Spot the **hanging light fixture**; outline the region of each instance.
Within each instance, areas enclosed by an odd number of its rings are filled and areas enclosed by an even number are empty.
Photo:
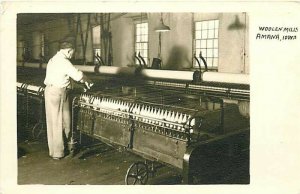
[[[246,27],[245,24],[241,23],[237,14],[235,17],[235,19],[234,23],[233,23],[228,26],[228,30],[237,30],[244,29]]]
[[[155,31],[158,32],[165,32],[170,31],[170,27],[164,24],[162,16],[162,14],[161,12],[161,17],[159,25],[155,28]]]

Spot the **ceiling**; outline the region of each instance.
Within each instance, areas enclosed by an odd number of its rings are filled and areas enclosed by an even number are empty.
[[[27,25],[39,23],[43,23],[49,21],[57,20],[59,19],[68,17],[73,15],[73,13],[19,13],[21,14],[17,14],[17,25]]]
[[[42,23],[50,21],[53,21],[64,18],[67,18],[76,14],[79,14],[77,13],[19,13],[21,14],[17,14],[17,25],[20,26],[29,25],[33,24]],[[111,20],[113,20],[120,17],[124,15],[126,15],[127,18],[141,18],[141,14],[143,14],[143,18],[144,17],[147,15],[145,13],[113,13],[113,17],[111,17]]]

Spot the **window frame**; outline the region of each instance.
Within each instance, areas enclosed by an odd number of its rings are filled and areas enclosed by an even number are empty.
[[[149,53],[149,23],[147,19],[145,18],[147,17],[143,17],[141,20],[141,18],[134,20],[134,54],[135,52],[137,56],[138,55],[137,48],[137,43],[146,43],[147,45],[146,49],[147,53],[147,57],[145,57],[141,54],[144,59],[146,63],[146,66],[149,67],[149,60],[150,62]],[[147,25],[147,41],[143,42],[137,42],[137,25],[139,24],[143,24],[146,23]],[[134,64],[137,65],[139,65],[138,61],[135,57],[134,62]],[[146,50],[144,49],[139,49],[142,50]],[[145,35],[144,33],[143,35]]]
[[[97,51],[94,51],[99,49],[100,55],[98,56],[102,56],[102,49],[101,34],[101,26],[102,25],[99,24],[91,26],[92,41],[93,55],[93,62],[94,64],[98,63],[98,61],[96,57],[96,52]],[[100,41],[99,48],[95,45],[94,40],[94,28],[98,27],[98,25],[100,29],[98,30],[100,31],[99,36],[100,36],[99,39]]]
[[[220,49],[219,45],[220,30],[219,32],[220,26],[220,19],[218,18],[212,18],[214,19],[197,20],[193,21],[193,49],[192,47],[193,53],[193,62],[192,67],[195,68],[199,68],[197,61],[194,59],[194,55],[198,49],[201,50],[201,49],[205,49],[207,52],[207,49],[211,49],[212,55],[211,57],[208,57],[206,51],[204,55],[202,55],[206,61],[208,66],[207,67],[208,69],[213,71],[217,71],[219,66],[219,60],[220,56],[219,53]],[[202,25],[200,29],[201,30],[197,30],[197,23],[207,22],[211,22],[209,21],[214,21],[214,26],[213,28],[209,28],[209,23],[207,23],[207,28],[202,28]],[[197,39],[196,34],[197,36],[197,31],[201,31],[201,34],[203,31],[207,32],[207,34],[206,38],[202,38],[202,33],[200,39]],[[218,60],[217,63],[218,64],[209,64],[207,58],[212,59],[213,62],[216,58]],[[214,36],[209,38],[208,30],[209,31],[210,30],[213,29],[214,31]],[[201,68],[204,68],[204,64],[200,58],[199,59],[199,54],[196,54],[196,56],[199,60],[200,62]],[[207,43],[209,39],[210,40],[212,41],[212,47],[210,48],[207,47]],[[206,42],[206,43],[205,47],[201,47],[201,40]],[[217,57],[214,56],[215,49],[217,49]],[[218,26],[216,29],[215,24],[216,20],[218,22]],[[200,41],[199,49],[197,46],[197,45],[197,41]],[[217,41],[217,45],[215,47],[214,43],[215,39]],[[215,35],[215,31],[217,30],[218,35],[216,37]]]

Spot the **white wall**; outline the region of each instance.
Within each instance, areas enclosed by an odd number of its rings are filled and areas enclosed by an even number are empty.
[[[114,66],[129,66],[134,64],[134,24],[131,18],[121,18],[111,22],[112,37],[113,55],[113,62]]]
[[[162,54],[164,63],[163,66],[164,69],[172,69],[177,70],[191,68],[192,66],[192,44],[193,40],[192,33],[192,13],[174,13],[170,14],[164,14],[164,23],[172,29],[168,32],[162,33]]]
[[[219,69],[218,67],[219,72],[240,73],[248,72],[248,64],[246,70],[246,61],[248,61],[248,57],[244,62],[244,57],[245,47],[247,47],[245,40],[245,28],[240,28],[236,27],[236,29],[229,29],[232,24],[235,24],[236,18],[237,16],[241,23],[245,24],[245,14],[241,13],[228,13],[224,14],[220,14],[220,26],[219,36],[220,34],[219,43]]]

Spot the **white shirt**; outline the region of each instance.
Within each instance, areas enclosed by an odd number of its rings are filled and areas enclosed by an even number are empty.
[[[76,81],[80,81],[83,77],[83,73],[74,67],[70,61],[67,58],[61,51],[58,51],[57,54],[52,57],[49,61],[47,65],[46,72],[46,76],[44,82],[45,85],[52,85],[61,88],[68,87],[70,84],[70,77]]]

